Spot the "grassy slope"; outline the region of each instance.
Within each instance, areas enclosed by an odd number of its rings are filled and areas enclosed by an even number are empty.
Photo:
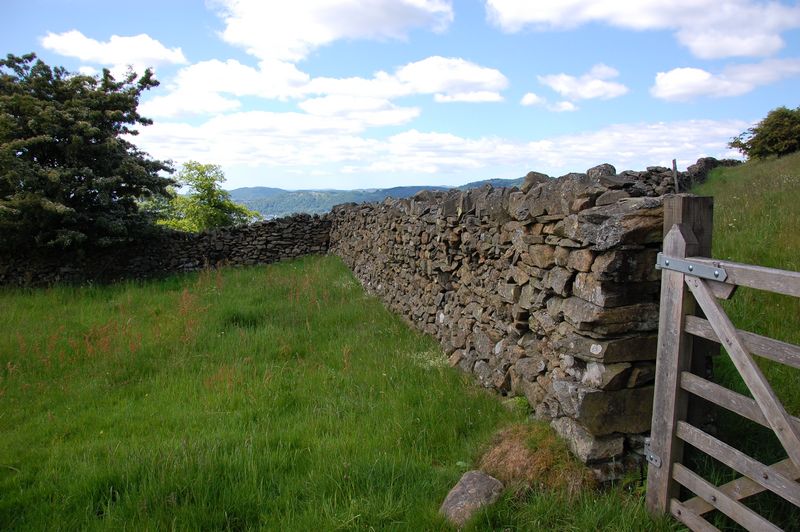
[[[511,417],[494,398],[464,383],[459,375],[430,361],[437,348],[431,339],[415,334],[364,294],[343,265],[334,259],[309,258],[300,262],[176,278],[137,286],[129,284],[105,288],[58,288],[39,293],[0,293],[4,317],[0,325],[0,528],[66,529],[144,527],[212,528],[329,529],[345,526],[441,528],[436,506],[463,469],[497,425]]]
[[[338,259],[311,257],[277,265],[179,276],[160,281],[104,287],[59,287],[42,291],[0,291],[0,529],[144,529],[163,528],[321,530],[363,528],[417,530],[448,529],[436,511],[450,487],[476,459],[494,431],[521,417],[504,410],[496,398],[477,388],[470,378],[442,365],[444,357],[432,339],[414,333],[364,293]],[[537,489],[509,495],[475,522],[474,528],[593,529],[629,530],[655,527],[642,508],[640,495],[614,490],[598,495],[588,492],[575,499]]]
[[[693,192],[703,195],[713,195],[715,199],[713,255],[718,258],[800,272],[800,153],[779,159],[746,164],[736,168],[722,169],[714,173],[709,181]],[[733,322],[740,328],[796,344],[800,344],[800,299],[750,289],[740,288],[732,299],[724,304]],[[788,367],[766,362],[763,367],[775,385],[776,391],[792,414],[800,415],[800,389],[797,385],[799,373]],[[733,386],[739,386],[739,382],[730,373],[731,365],[720,363],[718,370],[719,378]]]
[[[708,182],[692,191],[701,195],[713,195],[715,199],[713,257],[787,270],[800,271],[800,153],[782,158],[761,162],[750,162],[739,167],[715,170]],[[734,324],[739,328],[800,345],[800,299],[740,287],[733,298],[723,304]],[[725,411],[721,411],[718,424],[721,438],[766,463],[785,458],[786,454],[770,431]],[[762,370],[790,413],[800,415],[800,370],[757,358]],[[754,502],[754,506],[786,527],[793,529],[800,527],[800,511],[790,505],[775,504],[768,496]],[[715,360],[715,379],[723,385],[749,396],[746,387],[726,354]],[[723,480],[733,476],[708,458],[696,467],[706,471],[708,476]]]

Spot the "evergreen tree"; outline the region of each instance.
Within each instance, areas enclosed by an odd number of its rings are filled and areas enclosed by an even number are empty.
[[[71,74],[61,67],[52,68],[31,54],[19,57],[10,54],[0,61],[0,244],[7,246],[53,247],[66,249],[89,246],[105,246],[129,240],[150,226],[150,221],[138,208],[137,199],[166,193],[166,187],[174,182],[161,174],[173,171],[169,163],[152,159],[127,139],[139,133],[134,127],[149,125],[153,122],[139,115],[137,109],[141,92],[159,85],[148,68],[141,77],[130,71],[123,80],[117,82],[107,69],[99,77]]]

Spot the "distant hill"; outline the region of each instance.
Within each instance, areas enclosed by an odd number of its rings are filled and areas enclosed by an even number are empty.
[[[286,190],[278,188],[266,187],[242,187],[230,191],[233,198],[238,201],[267,198],[287,192]]]
[[[474,188],[479,188],[487,184],[496,188],[520,186],[524,182],[524,177],[513,179],[490,179],[471,182],[456,188],[462,190],[466,190]]]
[[[292,191],[269,187],[246,187],[230,190],[231,197],[234,201],[260,213],[266,217],[278,217],[296,213],[322,214],[330,211],[334,205],[351,202],[359,203],[366,202],[379,202],[388,197],[400,199],[410,197],[423,190],[445,191],[455,187],[435,186],[402,186],[384,189],[338,190],[302,190]],[[495,187],[506,187],[519,185],[524,179],[492,179],[472,182],[455,188],[463,190],[480,187],[489,184]]]

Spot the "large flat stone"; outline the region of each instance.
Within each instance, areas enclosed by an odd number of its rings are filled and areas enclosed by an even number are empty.
[[[653,394],[653,385],[641,388],[634,388],[608,392],[604,391],[593,390],[580,394],[579,400],[576,405],[576,419],[591,433],[596,436],[602,436],[614,433],[625,433],[630,434],[644,432],[650,430],[652,418]]]
[[[611,364],[606,364],[595,362],[588,362],[585,372],[581,380],[582,384],[595,388],[608,391],[621,389],[627,385],[629,377],[631,374],[631,364],[626,362]]]
[[[624,448],[624,437],[619,435],[600,437],[594,436],[574,420],[568,417],[560,417],[552,421],[551,425],[559,436],[565,440],[573,454],[584,463],[589,463],[613,458],[622,455]]]
[[[600,251],[607,250],[619,245],[657,243],[661,238],[663,219],[663,207],[661,198],[631,198],[609,205],[594,207],[564,218],[564,236],[585,244],[592,244],[594,249]]]
[[[604,340],[590,338],[571,332],[555,342],[557,349],[588,362],[596,361],[608,364],[624,362],[655,360],[657,349],[657,335],[621,337],[616,339]]]
[[[618,307],[606,308],[596,305],[578,297],[573,296],[561,302],[560,310],[563,314],[565,319],[578,330],[593,330],[598,333],[611,335],[634,331],[649,331],[656,330],[658,325],[658,305],[654,303],[643,303]]]
[[[602,253],[596,257],[591,266],[591,271],[601,280],[611,281],[620,283],[629,282],[658,281],[661,275],[655,267],[658,249],[634,249],[632,250],[613,250]]]
[[[599,279],[597,274],[581,272],[575,278],[572,289],[572,294],[596,305],[604,307],[616,307],[641,302],[647,299],[656,300],[660,290],[660,283],[656,281],[650,282],[634,282],[618,283]]]
[[[504,488],[502,482],[480,471],[470,471],[465,473],[447,495],[439,510],[440,514],[444,515],[450,522],[459,527],[463,526],[478,510],[495,502],[500,496]]]

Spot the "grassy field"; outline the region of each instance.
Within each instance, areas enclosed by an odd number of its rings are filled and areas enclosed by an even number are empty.
[[[450,527],[436,514],[439,504],[463,471],[480,465],[512,485],[498,504],[477,515],[469,530],[671,530],[676,523],[651,520],[644,511],[642,487],[635,480],[598,492],[577,481],[584,473],[546,426],[523,422],[524,415],[505,410],[498,399],[475,386],[472,379],[447,367],[434,340],[415,333],[363,291],[337,258],[312,257],[265,267],[209,271],[157,281],[101,287],[57,287],[45,290],[0,290],[0,530],[86,529],[446,530]],[[715,195],[715,257],[800,271],[800,155],[796,156],[719,171],[697,193]],[[800,301],[743,289],[725,306],[738,327],[800,344]],[[720,436],[765,461],[782,456],[770,433],[732,416],[720,415]],[[800,413],[799,372],[765,362],[763,369],[790,412]],[[762,497],[753,504],[786,528],[796,528],[800,518],[788,508]],[[716,363],[716,380],[741,392],[745,389],[724,355]],[[712,461],[695,458],[695,468],[721,481],[732,476]],[[729,521],[717,516],[717,527],[733,529]]]
[[[692,191],[700,195],[711,195],[715,197],[713,248],[713,257],[740,262],[800,272],[800,153],[762,162],[749,162],[739,167],[714,170],[708,182]],[[800,345],[800,299],[740,287],[733,298],[723,304],[734,324],[741,329]],[[766,463],[772,463],[787,456],[772,432],[733,414],[720,409],[718,422],[720,438]],[[800,370],[755,357],[778,396],[792,415],[800,415]],[[768,494],[753,501],[752,506],[788,529],[800,530],[800,510]],[[715,380],[728,387],[749,396],[745,385],[727,355],[723,354],[715,360]],[[710,477],[720,481],[731,479],[734,475],[712,460],[695,457],[697,467]],[[720,518],[716,526],[731,526],[730,522]]]
[[[335,257],[312,257],[270,266],[204,272],[157,281],[101,287],[57,287],[45,290],[0,290],[0,530],[174,529],[283,530],[389,529],[412,530],[449,529],[436,512],[445,495],[464,471],[475,466],[495,443],[497,430],[519,427],[525,415],[504,409],[498,398],[475,386],[472,379],[448,367],[434,340],[415,333],[362,290],[345,266]],[[667,529],[672,525],[651,521],[643,509],[641,493],[619,487],[599,493],[563,480],[583,474],[547,427],[525,424],[524,448],[535,451],[533,477],[514,486],[499,504],[475,518],[472,529],[579,530],[602,528],[614,530]],[[502,470],[504,457],[488,464]]]

